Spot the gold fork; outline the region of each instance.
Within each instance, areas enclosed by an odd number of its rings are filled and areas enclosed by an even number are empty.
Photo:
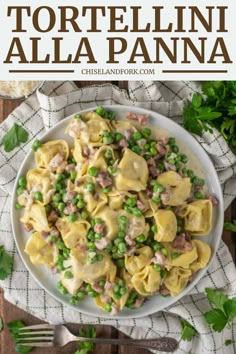
[[[26,346],[49,347],[61,347],[72,341],[84,342],[87,341],[98,344],[127,345],[140,348],[153,349],[164,352],[173,352],[178,348],[179,344],[177,340],[173,338],[169,337],[164,337],[149,339],[121,339],[99,338],[92,338],[78,337],[74,335],[63,325],[55,325],[42,324],[19,328],[17,335],[17,344]]]

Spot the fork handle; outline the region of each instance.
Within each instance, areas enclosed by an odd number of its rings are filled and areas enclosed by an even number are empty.
[[[178,347],[179,346],[179,342],[175,339],[170,337],[159,337],[161,338],[149,339],[120,339],[98,338],[92,338],[94,339],[89,338],[89,342],[100,344],[122,345],[126,345],[136,347],[149,349],[153,349],[164,352],[171,352],[175,351]],[[77,338],[78,341],[88,341],[88,339],[79,337],[81,338]]]

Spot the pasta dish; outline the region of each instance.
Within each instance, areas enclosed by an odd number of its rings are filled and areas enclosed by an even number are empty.
[[[208,193],[205,181],[189,168],[189,157],[181,151],[174,137],[169,137],[156,133],[148,127],[148,116],[131,112],[127,115],[126,120],[117,120],[114,113],[99,106],[95,111],[75,114],[65,132],[71,138],[71,145],[65,140],[54,140],[43,143],[38,139],[33,144],[35,167],[19,178],[18,183],[16,209],[22,209],[21,221],[25,230],[30,232],[25,248],[26,253],[34,265],[43,265],[50,268],[59,278],[57,290],[69,298],[70,303],[76,305],[87,296],[94,298],[95,304],[112,315],[116,314],[125,307],[135,309],[139,307],[152,296],[176,296],[191,282],[196,272],[208,264],[211,254],[210,246],[194,236],[204,236],[210,232],[212,224],[212,209],[217,200]]]

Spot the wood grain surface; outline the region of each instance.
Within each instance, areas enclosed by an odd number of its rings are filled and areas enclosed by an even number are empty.
[[[28,325],[41,323],[43,322],[7,302],[4,298],[3,290],[0,289],[0,316],[2,317],[4,324],[17,319],[24,321]],[[93,353],[96,354],[147,354],[151,352],[143,349],[132,349],[124,346],[120,347],[105,345],[95,346]],[[15,353],[13,340],[12,339],[6,326],[0,335],[0,354],[13,354]],[[0,100],[0,122],[4,120],[22,101]],[[76,344],[74,343],[60,349],[50,349],[38,348],[34,349],[33,353],[37,354],[59,354],[64,353],[71,354],[75,352],[77,348]],[[102,337],[123,338],[126,336],[110,326],[96,326],[97,336]],[[230,232],[224,232],[222,238],[228,246],[231,254],[234,260],[236,259],[236,235]],[[225,213],[225,219],[227,220],[236,219],[236,200],[227,210]],[[102,83],[105,83],[102,81],[84,81],[76,83],[79,87]],[[112,83],[123,89],[127,89],[127,81],[119,81]],[[75,334],[79,332],[80,325],[68,324],[68,326]]]

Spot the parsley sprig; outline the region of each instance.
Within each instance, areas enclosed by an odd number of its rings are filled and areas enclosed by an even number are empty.
[[[236,316],[236,297],[230,299],[229,297],[220,292],[206,287],[205,291],[208,299],[211,304],[214,305],[214,308],[203,315],[207,323],[211,326],[214,331],[219,332],[223,331],[223,330],[227,324],[229,327]]]
[[[236,232],[236,219],[231,222],[225,222],[224,225],[224,229],[228,231]]]
[[[94,346],[94,344],[88,341],[84,342],[78,342],[79,346],[79,349],[73,354],[86,354],[92,351]],[[81,329],[79,332],[79,336],[89,338],[96,338],[96,332],[95,328],[90,325],[84,330]]]
[[[7,278],[10,274],[12,270],[13,264],[13,260],[11,256],[5,251],[4,246],[0,245],[0,280],[3,280]]]
[[[25,143],[28,139],[28,133],[25,129],[18,125],[19,124],[14,123],[13,125],[7,132],[4,136],[2,140],[2,143],[6,152],[11,152],[14,148],[18,146],[22,143]]]
[[[183,111],[184,126],[188,131],[201,136],[204,131],[212,132],[212,127],[217,128],[234,152],[236,151],[236,81],[212,81],[208,82],[205,82],[202,87],[202,93],[193,94],[192,101],[186,104]]]
[[[185,320],[181,320],[182,329],[181,336],[181,340],[187,341],[191,341],[193,337],[197,334],[197,332],[193,326],[187,321]]]

